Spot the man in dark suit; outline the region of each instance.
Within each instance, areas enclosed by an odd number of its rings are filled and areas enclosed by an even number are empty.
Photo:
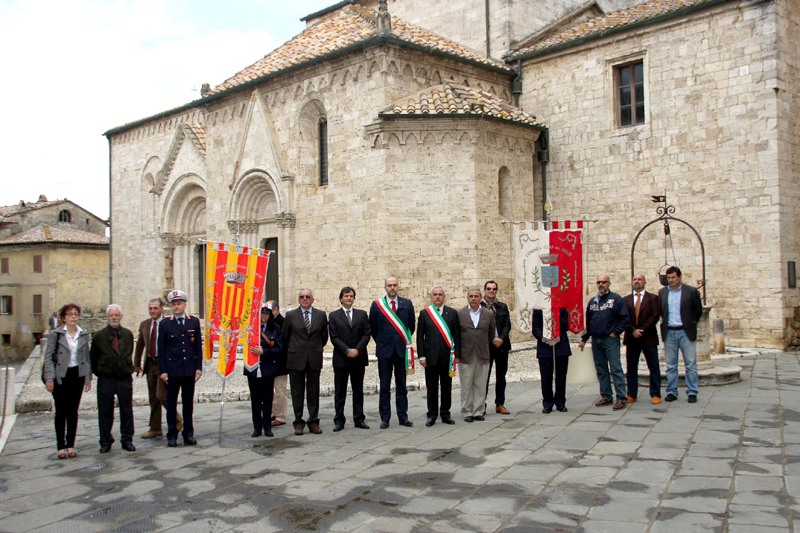
[[[496,364],[495,410],[498,414],[510,414],[505,405],[506,375],[508,367],[509,352],[511,348],[510,337],[511,323],[509,310],[507,305],[497,300],[498,284],[492,280],[484,283],[484,295],[481,306],[492,311],[495,317],[496,327],[495,337],[490,347],[490,353],[489,374],[487,378],[487,400],[490,377],[491,379],[492,366]]]
[[[420,364],[424,367],[427,392],[427,427],[434,425],[439,415],[445,424],[454,424],[450,411],[451,401],[452,378],[455,373],[455,366],[459,361],[459,349],[458,338],[460,334],[460,328],[457,310],[444,305],[445,291],[442,286],[436,285],[430,291],[431,305],[420,311],[417,328],[417,354]],[[439,403],[439,390],[441,386],[441,407]]]
[[[544,337],[545,328],[543,311],[535,308],[532,315],[532,334],[537,340],[537,359],[540,371],[541,381],[543,414],[551,413],[554,405],[559,412],[567,412],[566,401],[566,380],[571,352],[568,335],[569,327],[569,315],[566,308],[558,308],[559,317],[560,335],[558,339],[548,339]],[[555,380],[555,393],[552,387]]]
[[[646,282],[644,274],[636,274],[632,279],[632,286],[633,292],[623,298],[628,308],[630,319],[630,325],[624,335],[623,343],[626,347],[627,373],[627,402],[631,403],[637,401],[638,389],[638,369],[640,354],[643,353],[650,373],[650,393],[653,405],[661,403],[661,376],[658,357],[658,336],[656,325],[661,315],[661,308],[658,295],[645,291]]]
[[[141,436],[144,440],[162,435],[162,407],[166,407],[167,388],[165,383],[159,379],[159,372],[156,354],[158,326],[162,319],[164,303],[159,297],[148,301],[148,311],[151,318],[142,321],[139,328],[139,333],[135,349],[134,370],[138,375],[143,374],[146,378],[148,386],[150,411],[149,424],[149,431]],[[177,428],[180,433],[183,425],[181,416],[177,413]],[[143,353],[147,354],[142,365]]]
[[[302,435],[307,422],[310,432],[316,434],[322,433],[319,422],[320,375],[323,363],[323,349],[328,340],[328,321],[325,312],[311,307],[314,301],[313,292],[307,288],[299,290],[298,299],[300,307],[287,313],[282,330],[283,344],[286,355],[286,367],[289,371],[290,387],[295,418],[293,425],[296,435]],[[308,420],[303,420],[304,398],[307,392]]]
[[[333,431],[337,432],[343,430],[346,419],[344,409],[347,392],[348,377],[351,385],[353,398],[353,420],[356,428],[370,429],[366,423],[363,408],[363,386],[365,369],[368,364],[367,346],[370,339],[370,329],[368,316],[366,311],[352,308],[356,294],[355,290],[349,286],[341,289],[339,299],[343,307],[329,314],[328,321],[330,339],[334,347],[333,354],[334,382],[335,389],[334,394],[335,414]]]
[[[395,400],[397,413],[400,425],[410,427],[414,425],[408,418],[408,407],[406,377],[406,357],[409,352],[413,354],[412,336],[415,329],[415,320],[413,303],[408,299],[397,296],[399,285],[397,278],[390,277],[385,280],[386,297],[372,303],[369,316],[371,336],[375,341],[380,383],[379,408],[381,419],[381,429],[388,429],[391,416],[391,387],[392,373],[394,373],[396,390]]]
[[[90,355],[92,370],[97,377],[97,396],[100,443],[100,453],[108,453],[114,441],[111,431],[113,426],[115,396],[119,402],[121,446],[124,450],[132,452],[136,449],[132,442],[134,427],[132,404],[133,342],[133,335],[131,331],[121,326],[122,315],[121,308],[113,303],[106,308],[108,326],[93,334]]]
[[[201,377],[203,365],[202,333],[199,319],[186,313],[188,297],[183,291],[173,290],[167,296],[173,312],[171,318],[160,321],[157,339],[157,356],[161,380],[167,385],[167,421],[168,425],[167,442],[169,447],[176,447],[178,431],[177,424],[177,402],[179,392],[181,396],[184,426],[182,432],[184,444],[189,446],[198,444],[194,436],[193,419],[193,407],[195,384]]]
[[[699,292],[696,288],[682,284],[682,272],[677,266],[670,266],[666,272],[669,286],[662,288],[659,292],[662,319],[661,326],[662,339],[665,344],[665,351],[667,382],[667,394],[666,401],[671,402],[678,398],[678,349],[683,354],[688,402],[693,403],[697,402],[698,384],[696,345],[697,333],[697,323],[702,316],[703,308]]]

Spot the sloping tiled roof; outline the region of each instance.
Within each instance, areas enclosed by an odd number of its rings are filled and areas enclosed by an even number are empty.
[[[29,211],[51,206],[67,201],[65,198],[60,200],[36,202],[26,202],[23,207],[20,203],[6,206],[0,206],[0,216],[8,217],[23,211]]]
[[[486,116],[524,125],[542,127],[537,121],[535,117],[487,92],[477,89],[453,83],[446,83],[426,89],[415,95],[403,99],[383,110],[378,116],[386,118],[397,117],[447,116],[460,115]]]
[[[517,59],[524,56],[537,55],[551,49],[562,48],[587,39],[601,37],[605,34],[672,15],[677,15],[686,10],[691,10],[721,3],[729,0],[650,0],[650,1],[612,12],[589,20],[568,29],[531,46],[519,48],[506,55],[507,60]]]
[[[225,90],[258,78],[320,57],[377,36],[376,25],[376,12],[357,5],[346,5],[337,13],[308,28],[252,65],[246,68],[213,89],[212,94]],[[391,37],[435,51],[513,73],[507,65],[481,56],[451,41],[396,18],[391,17]]]
[[[206,131],[203,125],[198,123],[186,123],[184,131],[186,132],[187,136],[200,153],[201,155],[206,156]]]
[[[0,246],[4,245],[23,244],[52,243],[85,244],[104,245],[109,245],[109,238],[107,237],[64,226],[42,224],[23,232],[8,237],[0,241]]]

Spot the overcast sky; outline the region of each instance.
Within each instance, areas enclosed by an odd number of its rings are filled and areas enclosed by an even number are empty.
[[[34,201],[43,193],[51,200],[67,197],[104,219],[108,216],[108,143],[102,133],[111,128],[164,111],[198,98],[201,83],[218,84],[303,30],[301,17],[333,4],[334,0],[25,0],[0,0],[0,100],[3,104],[0,132],[0,205],[11,205],[21,200]]]

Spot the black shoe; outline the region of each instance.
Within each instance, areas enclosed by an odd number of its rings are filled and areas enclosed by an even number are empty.
[[[360,422],[355,424],[355,427],[361,429],[369,429],[369,426],[364,422]]]
[[[389,428],[389,422],[381,422],[380,429],[385,429]]]
[[[545,407],[542,409],[542,413],[544,414],[548,414],[552,412],[552,407]]]
[[[449,418],[442,418],[442,422],[450,425],[455,424],[455,421],[451,418],[447,417]]]
[[[100,448],[99,452],[103,454],[107,453],[111,450],[111,446],[109,445],[102,445]]]
[[[262,432],[261,429],[255,429],[251,435],[252,438],[256,438],[260,436]]]
[[[425,427],[430,427],[434,425],[436,421],[436,419],[434,418],[428,418],[425,424],[427,426]]]
[[[688,398],[688,403],[696,403],[697,401],[697,396],[695,395],[689,395]]]
[[[344,429],[344,425],[342,424],[336,424],[333,429],[333,432],[338,432],[343,430]]]
[[[560,412],[568,412],[568,410],[566,406],[557,406],[556,409]]]
[[[412,427],[414,423],[407,419],[404,420],[399,422],[399,425],[408,427]]]
[[[192,446],[197,445],[197,440],[193,437],[184,437],[184,445],[187,446]]]
[[[167,443],[168,447],[177,447],[177,441],[175,440],[168,440]]]
[[[466,416],[464,419],[465,422],[472,423],[473,421],[473,417],[469,416]]]
[[[264,435],[267,437],[272,437],[274,436],[272,431],[271,428],[265,428],[264,431]]]
[[[135,445],[132,444],[134,443],[125,443],[123,444],[122,445],[122,449],[129,452],[134,452],[136,449]]]
[[[672,395],[671,393],[666,396],[665,401],[670,402],[677,400],[677,398],[673,393]]]
[[[475,421],[484,421],[485,419],[486,418],[482,415],[480,416],[474,416],[473,419]]]

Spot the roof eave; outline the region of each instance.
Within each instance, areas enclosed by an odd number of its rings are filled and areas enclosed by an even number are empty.
[[[272,79],[321,62],[337,58],[372,45],[393,44],[407,48],[426,52],[440,57],[444,57],[483,68],[510,77],[514,76],[515,72],[511,68],[491,65],[406,41],[390,35],[377,35],[342,48],[265,75],[250,80],[200,99],[191,102],[183,106],[132,122],[109,130],[102,134],[105,136],[116,135],[155,120],[194,108],[199,107]]]
[[[468,119],[486,119],[498,121],[508,125],[519,126],[541,131],[547,130],[547,127],[543,125],[525,123],[494,116],[482,113],[450,113],[414,114],[379,113],[378,118],[388,120],[411,119],[424,119],[445,118]]]
[[[611,29],[607,31],[584,37],[571,41],[525,54],[516,55],[512,55],[505,58],[505,62],[509,64],[520,61],[542,56],[586,43],[591,41],[660,22],[673,18],[681,16],[735,0],[711,0],[711,1],[686,7],[672,12],[649,19]]]

